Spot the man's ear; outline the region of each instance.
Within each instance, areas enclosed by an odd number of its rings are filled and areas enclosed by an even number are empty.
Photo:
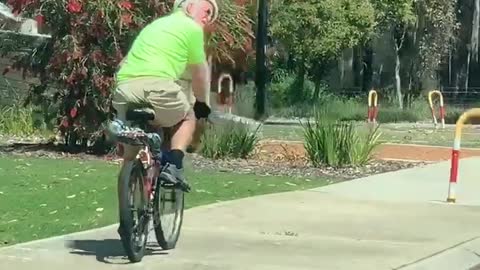
[[[193,2],[192,4],[191,2],[187,4],[186,9],[185,9],[187,14],[190,15],[192,14]]]

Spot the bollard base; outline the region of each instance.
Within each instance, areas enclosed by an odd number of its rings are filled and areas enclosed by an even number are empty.
[[[456,203],[456,198],[447,198],[447,203]]]

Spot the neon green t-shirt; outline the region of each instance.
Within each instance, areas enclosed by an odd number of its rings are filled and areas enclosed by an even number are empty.
[[[170,15],[157,19],[148,25],[139,33],[127,55],[126,61],[121,67],[117,74],[117,81],[120,82],[135,78],[146,77],[156,77],[177,80],[184,73],[187,64],[197,64],[205,62],[206,58],[204,50],[204,40],[203,29],[194,21],[181,11],[176,11]]]

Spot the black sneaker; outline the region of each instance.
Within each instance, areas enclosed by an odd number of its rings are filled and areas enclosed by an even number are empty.
[[[184,192],[190,192],[191,188],[187,181],[186,180],[184,174],[184,169],[178,169],[175,165],[167,163],[164,167],[161,174],[160,173],[160,178],[167,181],[176,186],[178,185]]]

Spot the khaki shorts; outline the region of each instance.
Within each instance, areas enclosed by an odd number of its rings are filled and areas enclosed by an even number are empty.
[[[175,82],[180,86],[182,90],[185,94],[187,98],[188,102],[191,106],[193,109],[194,102],[195,104],[196,99],[193,93],[191,80],[179,80]]]
[[[195,101],[191,88],[182,87],[174,81],[155,78],[144,78],[132,80],[119,84],[113,95],[112,105],[117,112],[117,118],[129,125],[128,121],[126,121],[126,111],[133,108],[151,108],[155,113],[155,119],[149,123],[156,128],[167,128],[167,130],[172,130],[181,122],[186,119],[196,119],[192,108]],[[123,145],[123,157],[127,159],[134,159],[140,148],[135,146]]]

